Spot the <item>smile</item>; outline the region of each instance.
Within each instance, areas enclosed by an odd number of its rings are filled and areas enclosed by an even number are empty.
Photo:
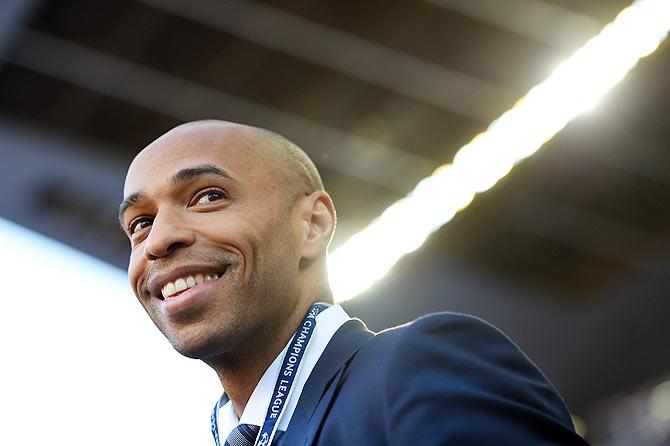
[[[218,280],[224,273],[216,274],[205,274],[199,273],[194,275],[188,275],[167,283],[161,288],[161,292],[164,299],[167,299],[176,295],[181,292],[193,287],[204,282]]]

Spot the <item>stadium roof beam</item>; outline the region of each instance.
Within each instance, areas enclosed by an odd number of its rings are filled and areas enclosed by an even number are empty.
[[[500,87],[460,72],[420,59],[408,54],[298,16],[267,5],[248,0],[195,0],[187,3],[180,0],[139,0],[144,3],[161,10],[237,36],[241,38],[330,69],[343,74],[387,89],[414,99],[478,121],[489,121],[506,104],[511,104],[517,96]]]
[[[251,101],[193,82],[183,79],[39,32],[25,29],[23,33],[25,39],[11,61],[18,66],[62,80],[82,88],[97,92],[116,99],[183,120],[192,120],[208,117],[229,118],[233,116],[237,119],[252,124],[277,129],[297,140],[319,165],[325,166],[346,175],[379,185],[396,192],[405,193],[412,187],[416,179],[428,173],[434,166],[430,161],[417,155],[369,140],[320,123]]]
[[[567,50],[573,49],[597,33],[602,25],[595,20],[583,14],[568,10],[557,5],[538,0],[506,0],[504,4],[497,0],[422,0],[428,3],[450,10],[507,31],[538,41],[549,46]]]
[[[40,2],[39,0],[3,0],[0,4],[0,59],[14,48],[17,42],[20,38],[21,28],[15,25],[25,23],[26,18],[30,16]]]
[[[499,217],[506,222],[540,238],[550,240],[619,264],[652,276],[668,276],[668,262],[660,262],[655,258],[641,254],[640,250],[651,251],[652,246],[670,246],[670,240],[662,236],[595,212],[546,197],[541,197],[527,192],[513,191],[509,198],[514,206],[526,210],[526,212],[500,213]]]

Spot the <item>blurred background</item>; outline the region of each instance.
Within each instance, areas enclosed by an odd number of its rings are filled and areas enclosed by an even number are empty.
[[[267,127],[297,142],[315,161],[338,208],[339,225],[332,247],[339,246],[461,148],[631,3],[619,0],[509,0],[323,1],[116,0],[108,3],[79,0],[3,0],[0,4],[0,190],[1,269],[8,273],[2,344],[12,360],[3,383],[3,420],[14,420],[10,444],[37,444],[43,434],[54,444],[86,444],[96,434],[100,444],[205,444],[209,440],[208,413],[220,390],[215,379],[197,363],[177,358],[136,303],[124,278],[129,248],[116,220],[125,171],[135,153],[169,128],[193,119],[218,118]],[[548,376],[565,399],[582,433],[596,445],[670,445],[670,302],[668,298],[670,263],[670,52],[667,41],[646,58],[591,111],[579,117],[542,148],[400,262],[377,285],[342,305],[377,331],[434,311],[463,311],[484,318],[506,332]],[[181,388],[190,378],[193,388]],[[38,429],[46,419],[50,429]]]

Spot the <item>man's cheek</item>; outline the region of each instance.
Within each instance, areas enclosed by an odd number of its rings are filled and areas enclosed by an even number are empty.
[[[128,270],[128,277],[130,285],[135,294],[139,299],[141,296],[140,291],[138,287],[139,278],[140,274],[140,265],[135,260],[132,253],[130,259]]]

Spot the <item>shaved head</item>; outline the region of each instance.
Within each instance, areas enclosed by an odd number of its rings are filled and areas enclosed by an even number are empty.
[[[335,208],[324,187],[317,169],[305,152],[285,137],[265,129],[218,120],[202,120],[177,126],[155,140],[137,155],[128,169],[119,219],[131,243],[129,278],[136,295],[152,319],[179,352],[208,361],[236,354],[298,322],[313,302],[333,299],[327,281],[326,254],[335,226]],[[181,293],[167,285],[179,279],[216,278]]]
[[[156,142],[174,132],[180,132],[185,130],[202,129],[219,130],[223,133],[237,130],[254,136],[256,144],[248,146],[250,150],[254,150],[262,156],[276,165],[276,172],[285,177],[287,186],[292,186],[286,190],[296,194],[304,192],[310,193],[319,190],[325,190],[321,177],[316,166],[307,154],[297,145],[282,135],[267,129],[220,120],[208,119],[189,122],[174,128],[160,138]]]
[[[283,136],[274,132],[265,129],[255,128],[259,131],[266,134],[277,155],[283,160],[287,169],[295,174],[311,192],[318,190],[324,190],[324,186],[320,175],[315,165],[306,153],[297,145]]]

